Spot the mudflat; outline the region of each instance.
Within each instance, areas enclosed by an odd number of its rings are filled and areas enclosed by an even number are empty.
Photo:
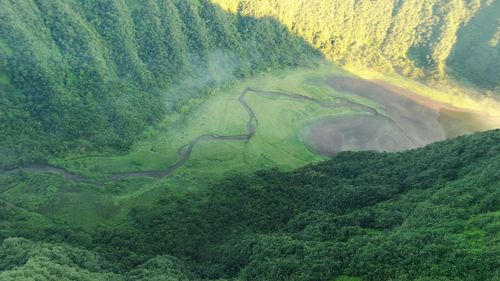
[[[350,96],[356,96],[374,101],[379,105],[378,111],[381,115],[368,114],[325,118],[312,123],[306,131],[304,139],[307,145],[319,154],[331,156],[341,151],[350,150],[374,150],[394,152],[423,146],[429,143],[460,135],[490,128],[498,127],[498,123],[492,122],[484,114],[460,108],[422,96],[413,92],[379,80],[366,80],[355,78],[339,76],[333,76],[327,79],[328,86],[340,93]]]

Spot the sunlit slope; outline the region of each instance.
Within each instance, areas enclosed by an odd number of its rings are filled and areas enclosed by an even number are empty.
[[[259,1],[245,0],[234,1],[222,0],[212,0],[225,8],[242,15],[259,17],[273,16],[295,33],[299,35],[336,63],[366,67],[373,67],[384,72],[397,72],[409,77],[430,77],[440,80],[448,78],[463,79],[477,86],[492,90],[500,84],[500,61],[499,28],[500,2],[493,0],[456,1],[392,0],[371,1],[341,0],[263,0]]]
[[[413,79],[421,79],[441,89],[445,100],[448,94],[444,89],[455,89],[456,84],[464,85],[473,91],[498,95],[499,67],[499,42],[498,17],[500,6],[499,1],[420,1],[354,1],[294,0],[230,1],[224,0],[202,1],[159,0],[137,1],[114,0],[70,1],[16,1],[0,0],[0,105],[3,113],[0,120],[3,125],[0,135],[0,162],[3,167],[12,167],[20,163],[43,162],[51,155],[75,152],[81,155],[97,152],[129,150],[145,126],[158,122],[165,113],[179,108],[192,98],[205,96],[217,85],[239,78],[246,78],[253,74],[298,65],[310,64],[323,54],[333,63],[349,66],[356,74],[368,67],[386,74],[398,73]]]
[[[500,275],[500,235],[500,130],[475,133],[500,127],[499,0],[26,0],[0,0],[0,281],[37,280],[284,280],[366,281],[373,280],[497,280]]]

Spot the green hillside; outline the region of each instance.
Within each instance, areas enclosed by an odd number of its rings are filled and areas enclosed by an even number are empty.
[[[365,1],[349,0],[264,0],[260,1],[246,0],[214,0],[219,4],[243,15],[261,17],[274,16],[294,33],[299,35],[335,63],[355,66],[359,68],[373,67],[383,72],[396,72],[409,77],[431,79],[442,82],[446,80],[464,80],[478,87],[489,89],[498,88],[500,79],[500,31],[498,22],[500,11],[500,2],[493,0],[456,1],[392,0]]]
[[[494,94],[498,91],[500,56],[497,16],[500,8],[498,1],[389,1],[307,1],[303,0],[277,1],[207,1],[149,0],[144,2],[119,0],[107,1],[94,0],[90,1],[18,1],[0,0],[0,90],[1,109],[0,162],[3,167],[11,167],[20,163],[43,162],[51,155],[60,155],[69,151],[83,155],[96,152],[128,150],[145,127],[157,123],[163,114],[179,108],[190,98],[206,96],[217,84],[265,71],[298,65],[307,65],[323,55],[332,62],[360,69],[370,67],[385,73],[397,73],[443,87],[455,83],[476,87]]]
[[[398,281],[409,280],[500,281],[500,0],[23,0],[0,0],[0,281],[77,281],[253,280]]]
[[[0,133],[0,166],[9,166],[22,162],[43,161],[48,155],[71,151],[83,154],[111,149],[121,151],[127,150],[145,127],[158,121],[163,114],[180,108],[190,98],[206,96],[215,86],[233,79],[245,77],[257,72],[302,64],[311,64],[310,60],[320,54],[272,18],[257,19],[228,13],[207,1],[159,1],[149,0],[142,3],[121,0],[105,1],[17,1],[1,0],[0,23],[0,100],[2,129]]]
[[[0,201],[1,237],[21,236],[25,238],[7,238],[0,246],[0,276],[2,280],[19,280],[21,275],[27,278],[59,276],[59,280],[221,280],[334,280],[498,280],[500,236],[498,230],[500,187],[500,130],[495,130],[433,144],[421,149],[397,153],[346,152],[329,161],[286,173],[275,170],[262,171],[250,176],[234,176],[218,182],[204,192],[184,193],[164,192],[155,199],[130,211],[128,222],[115,226],[100,226],[91,231],[70,227]]]

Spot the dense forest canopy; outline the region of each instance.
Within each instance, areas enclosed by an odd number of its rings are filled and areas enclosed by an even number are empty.
[[[429,145],[424,148],[399,153],[345,152],[329,161],[286,173],[275,170],[262,171],[250,176],[235,176],[217,183],[204,192],[178,194],[167,190],[156,200],[130,210],[128,222],[117,226],[101,226],[92,231],[66,226],[0,200],[0,238],[5,239],[0,246],[0,280],[18,280],[22,276],[27,278],[59,276],[57,280],[217,280],[224,278],[230,280],[335,280],[341,276],[352,276],[340,280],[498,280],[500,245],[498,230],[500,198],[500,129]],[[13,175],[3,181],[3,185],[22,180],[37,179],[37,175]]]
[[[1,0],[0,23],[0,123],[2,127],[0,134],[1,166],[43,160],[47,154],[69,151],[91,152],[108,149],[127,150],[145,126],[152,124],[165,113],[182,106],[188,99],[205,95],[215,86],[236,77],[241,78],[264,70],[309,63],[320,54],[272,18],[257,19],[225,12],[208,1],[125,1],[121,0],[103,1],[98,0],[88,1],[17,1]]]
[[[292,125],[281,120],[279,114],[287,114],[295,122],[310,109],[323,117],[335,106],[338,114],[360,114],[373,119],[385,115],[381,105],[360,95],[350,97],[347,90],[320,87],[320,76],[294,75],[282,81],[275,77],[251,82],[290,84],[289,88],[305,81],[303,87],[316,91],[316,97],[281,89],[282,85],[267,91],[242,86],[235,99],[209,109],[226,107],[238,122],[228,124],[229,132],[205,132],[201,121],[187,134],[179,121],[177,131],[182,138],[166,136],[164,122],[187,119],[193,107],[213,96],[221,89],[272,71],[286,77],[285,68],[325,64],[348,85],[389,85],[367,81],[331,64],[346,66],[346,70],[365,68],[430,89],[452,87],[498,99],[500,91],[500,0],[331,0],[0,0],[0,281],[31,280],[324,280],[333,281],[390,280],[500,280],[500,129],[464,136],[401,152],[335,152],[332,159],[318,164],[320,155],[278,126],[270,126],[266,129],[315,157],[302,159],[284,149],[298,170],[254,170],[274,165],[282,153],[269,158],[252,139],[265,128],[256,115],[275,110],[266,117],[284,127]],[[447,113],[460,115],[464,120],[451,125],[476,127],[472,116],[451,106]],[[251,166],[248,170],[228,174],[220,165]],[[150,130],[159,133],[145,143],[137,142]],[[439,103],[429,118],[442,118]],[[188,157],[205,148],[208,157]],[[247,155],[238,146],[253,147]],[[124,153],[139,145],[133,156]],[[374,94],[390,91],[380,86]],[[179,119],[161,119],[179,113]],[[208,165],[195,165],[211,157]],[[226,149],[229,155],[212,155]],[[214,116],[198,114],[206,121]],[[152,168],[170,166],[158,172]],[[355,88],[365,94],[366,87]],[[397,124],[386,116],[385,122]],[[278,100],[282,107],[272,106]],[[278,146],[262,137],[271,146]]]
[[[336,63],[356,65],[362,67],[372,66],[385,72],[395,72],[412,77],[440,80],[444,78],[465,80],[479,87],[490,89],[498,88],[500,79],[500,28],[498,23],[500,12],[500,2],[493,0],[449,1],[435,0],[379,0],[375,1],[339,0],[330,1],[320,0],[265,0],[261,1],[243,0],[214,0],[231,11],[258,17],[273,16],[324,54],[328,58]]]

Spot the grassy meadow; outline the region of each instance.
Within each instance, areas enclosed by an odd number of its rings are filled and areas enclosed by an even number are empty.
[[[325,80],[333,75],[376,79],[393,82],[433,98],[442,95],[438,90],[428,90],[425,86],[399,78],[383,76],[374,72],[359,72],[361,76],[330,66],[321,66],[317,68],[301,68],[264,73],[242,81],[237,81],[217,89],[205,100],[197,99],[177,112],[168,115],[156,126],[147,128],[132,149],[126,154],[104,154],[82,157],[68,156],[64,158],[52,158],[50,164],[87,177],[89,181],[76,183],[68,182],[58,175],[39,173],[23,173],[24,185],[7,185],[0,198],[19,206],[23,206],[29,211],[40,213],[72,225],[92,226],[104,222],[119,222],[131,207],[144,204],[165,192],[183,193],[202,190],[223,177],[236,174],[249,174],[261,169],[276,168],[287,171],[327,159],[308,148],[303,139],[309,124],[325,118],[366,114],[346,107],[324,108],[312,102],[282,97],[271,97],[252,92],[247,93],[246,101],[256,115],[257,127],[255,135],[247,142],[239,140],[204,140],[197,143],[186,163],[166,178],[131,177],[113,181],[106,178],[112,174],[145,171],[163,171],[178,160],[178,151],[200,135],[213,134],[224,136],[247,134],[246,126],[249,116],[239,101],[240,94],[247,87],[264,91],[276,91],[307,96],[323,101],[333,101],[335,97],[344,97],[384,112],[384,106],[371,100],[345,92],[338,92],[327,86]],[[478,105],[474,103],[461,104],[475,109]],[[33,188],[30,183],[39,182],[39,188]],[[3,180],[10,181],[5,175]]]

